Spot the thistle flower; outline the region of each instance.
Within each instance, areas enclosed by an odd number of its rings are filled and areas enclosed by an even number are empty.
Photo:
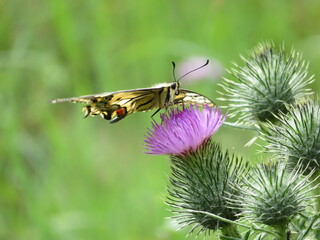
[[[208,232],[220,229],[228,236],[239,237],[233,225],[212,217],[205,213],[210,213],[225,219],[233,220],[237,219],[237,209],[232,208],[226,198],[235,195],[239,194],[239,190],[232,187],[234,183],[240,185],[242,174],[246,168],[241,160],[234,157],[230,157],[228,153],[223,154],[219,146],[211,141],[211,137],[219,128],[223,123],[226,118],[219,109],[205,106],[200,111],[199,107],[192,106],[182,110],[176,109],[169,110],[169,114],[161,114],[162,124],[154,122],[152,130],[149,129],[149,133],[146,141],[148,153],[153,154],[167,154],[171,155],[172,165],[172,175],[170,178],[171,185],[168,190],[170,196],[167,202],[172,208],[178,223],[183,227],[190,225],[194,225],[190,232],[193,232],[198,227],[200,232]]]
[[[294,168],[299,163],[303,164],[304,167],[308,169],[307,173],[313,169],[320,170],[320,103],[310,99],[290,107],[287,114],[282,113],[277,118],[279,122],[279,126],[271,123],[266,124],[268,131],[264,134],[269,144],[266,148],[266,150],[272,153],[277,157],[281,159],[288,160],[289,167]]]
[[[209,141],[195,152],[185,156],[171,156],[172,164],[172,175],[170,178],[171,185],[168,190],[169,195],[167,203],[172,207],[174,215],[173,217],[179,223],[182,228],[193,224],[190,233],[198,229],[198,235],[200,232],[209,233],[220,228],[225,236],[240,237],[234,229],[234,225],[225,222],[208,215],[208,213],[230,220],[234,220],[238,219],[239,210],[230,203],[229,198],[236,198],[240,193],[239,188],[232,187],[241,185],[243,177],[248,169],[247,165],[242,162],[242,160],[228,154],[228,152],[222,153],[220,146],[212,141]]]
[[[293,104],[297,99],[311,92],[304,88],[313,81],[313,77],[307,78],[307,67],[304,62],[301,62],[301,56],[293,50],[287,55],[283,47],[276,49],[273,44],[267,43],[262,43],[256,48],[248,59],[242,58],[245,64],[243,67],[234,64],[235,67],[229,72],[238,79],[238,82],[226,79],[222,86],[226,93],[224,94],[228,99],[221,98],[229,103],[229,109],[231,110],[230,117],[238,116],[238,123],[245,125],[253,125],[260,122],[270,121],[274,121],[274,114],[278,114],[279,110],[286,113],[286,104]]]
[[[181,110],[177,108],[171,108],[167,114],[161,114],[162,123],[153,122],[152,129],[149,129],[147,139],[145,140],[146,144],[147,153],[159,155],[164,154],[183,155],[191,151],[194,151],[205,142],[218,130],[225,120],[226,116],[222,114],[220,109],[205,106],[201,109],[198,107],[191,106]]]
[[[237,201],[242,210],[242,215],[248,220],[257,223],[262,223],[273,227],[278,230],[279,235],[285,234],[289,223],[293,220],[293,218],[304,211],[310,205],[310,199],[315,198],[311,193],[318,185],[312,187],[312,183],[316,180],[310,181],[312,173],[306,176],[301,177],[300,173],[303,169],[302,165],[296,166],[289,174],[286,170],[286,166],[278,162],[271,165],[260,165],[254,168],[249,178],[244,179],[246,187],[242,187],[242,195]]]

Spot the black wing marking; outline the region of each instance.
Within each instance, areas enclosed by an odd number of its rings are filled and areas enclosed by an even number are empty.
[[[130,114],[141,111],[147,111],[151,110],[155,108],[162,108],[160,98],[161,94],[166,87],[153,87],[155,88],[150,88],[127,90],[114,92],[110,92],[92,95],[81,96],[77,97],[69,98],[56,99],[51,101],[53,103],[69,102],[78,103],[84,103],[88,105],[82,108],[85,113],[85,117],[89,116],[93,116],[100,115],[107,120],[111,120],[110,123],[113,123],[118,121]]]
[[[85,117],[99,115],[105,119],[110,121],[110,123],[114,123],[120,121],[128,115],[132,113],[143,111],[148,111],[157,108],[157,111],[162,108],[168,107],[166,99],[165,99],[169,92],[169,87],[165,85],[164,86],[149,88],[137,89],[103,93],[99,94],[82,96],[70,98],[63,98],[52,100],[52,103],[70,102],[77,103],[83,103],[88,104],[82,108],[85,113]],[[190,104],[216,106],[215,104],[208,98],[198,93],[184,89],[180,89],[178,95],[176,95],[173,101],[173,105],[183,105]]]

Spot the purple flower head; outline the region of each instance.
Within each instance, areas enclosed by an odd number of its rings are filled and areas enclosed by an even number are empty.
[[[148,135],[146,136],[145,145],[148,154],[163,155],[161,154],[184,155],[189,152],[197,150],[203,143],[207,142],[214,133],[218,130],[225,120],[226,116],[222,114],[220,109],[207,106],[203,106],[200,110],[198,106],[191,106],[185,108],[182,110],[172,107],[167,114],[161,114],[162,123],[160,124],[154,121],[152,125],[152,129],[148,129]]]

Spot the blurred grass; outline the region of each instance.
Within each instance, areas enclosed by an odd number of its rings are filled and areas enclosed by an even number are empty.
[[[136,114],[114,125],[109,125],[100,118],[81,120],[80,106],[67,104],[55,105],[48,104],[49,99],[149,86],[161,82],[172,81],[170,61],[181,61],[190,56],[197,55],[214,58],[228,69],[233,61],[238,61],[240,53],[244,54],[262,40],[272,40],[277,44],[285,42],[288,49],[292,46],[303,54],[305,60],[310,62],[310,74],[320,75],[320,2],[316,0],[298,1],[248,1],[153,1],[141,0],[137,1],[31,0],[2,1],[0,3],[0,92],[1,113],[0,158],[0,239],[178,239],[184,239],[186,230],[177,233],[165,218],[171,215],[164,203],[169,165],[169,161],[163,157],[156,157],[143,154],[143,138],[150,121],[151,113]],[[216,136],[226,150],[246,156],[252,163],[262,158],[255,153],[257,148],[243,148],[244,144],[251,138],[253,134],[223,127]],[[206,81],[189,87],[204,94],[213,99],[217,97],[217,82]],[[319,89],[319,81],[313,85],[315,90]]]

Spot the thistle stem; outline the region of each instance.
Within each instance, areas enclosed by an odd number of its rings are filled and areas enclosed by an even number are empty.
[[[273,227],[275,230],[278,236],[277,236],[276,240],[287,240],[288,226],[287,224],[282,224],[284,225],[273,226]]]
[[[223,226],[221,229],[222,234],[227,237],[241,238],[241,236],[238,230],[237,229],[236,225],[232,224],[228,224],[228,225]]]
[[[236,128],[248,130],[258,131],[260,130],[256,127],[249,126],[237,124],[238,123],[224,122],[224,126],[225,125]]]
[[[186,211],[194,213],[200,213],[205,214],[219,220],[223,221],[227,223],[234,224],[254,231],[261,232],[265,233],[270,234],[276,237],[279,237],[278,233],[262,228],[259,227],[254,224],[249,225],[242,223],[241,223],[224,218],[215,214],[203,211],[195,210],[194,210],[188,209],[190,210],[186,210]]]
[[[317,187],[315,190],[315,195],[317,196],[316,201],[316,212],[319,213],[320,213],[320,187]],[[314,177],[317,178],[315,182],[314,181],[314,185],[319,186],[320,182],[320,176],[319,178],[320,173],[320,170],[319,170],[314,173]],[[320,239],[320,229],[318,229],[320,228],[316,229],[315,233],[315,237],[316,239]]]

